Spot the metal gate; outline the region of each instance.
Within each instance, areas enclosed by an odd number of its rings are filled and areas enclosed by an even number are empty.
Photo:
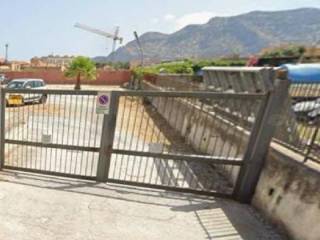
[[[227,197],[235,196],[240,199],[247,199],[257,178],[256,174],[261,167],[262,159],[268,148],[274,123],[286,96],[287,81],[275,79],[273,70],[264,70],[260,69],[248,72],[259,76],[264,83],[265,90],[253,93],[209,92],[127,91],[111,91],[111,102],[110,113],[106,115],[96,114],[96,101],[97,91],[1,89],[1,162],[3,168],[63,176],[90,179],[114,183]],[[31,103],[13,106],[9,106],[11,99],[23,99],[32,97],[34,99]],[[42,96],[46,97],[46,102],[40,101]],[[229,69],[221,71],[232,74]],[[249,122],[250,127],[242,127]]]
[[[90,179],[96,179],[97,166],[101,136],[101,131],[103,116],[95,114],[95,110],[96,92],[90,91],[52,90],[30,90],[2,89],[2,97],[1,105],[6,107],[2,109],[2,126],[1,128],[3,137],[2,144],[3,167],[5,168],[51,174],[56,175]],[[30,99],[34,99],[28,103],[18,103],[14,104],[13,99]],[[45,96],[46,102],[40,103],[41,96]]]

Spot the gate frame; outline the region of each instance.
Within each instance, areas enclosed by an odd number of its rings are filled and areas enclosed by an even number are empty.
[[[92,149],[92,151],[99,152],[99,157],[96,177],[90,177],[90,179],[94,179],[99,182],[107,182],[168,190],[184,192],[221,197],[231,197],[243,203],[249,203],[252,198],[262,170],[275,129],[276,124],[280,119],[280,114],[288,95],[289,83],[286,72],[276,69],[266,68],[261,72],[264,81],[269,87],[266,94],[256,93],[232,93],[232,96],[246,99],[253,97],[262,96],[262,102],[251,132],[244,156],[241,162],[229,161],[212,157],[209,160],[202,156],[189,156],[185,159],[181,156],[166,154],[168,158],[176,157],[176,160],[199,160],[208,161],[215,164],[237,165],[241,168],[232,195],[215,192],[209,192],[198,190],[151,184],[113,179],[109,179],[109,173],[111,157],[112,153],[124,154],[125,150],[113,150],[113,144],[116,127],[116,122],[119,104],[119,97],[124,96],[147,97],[147,96],[172,97],[195,97],[200,96],[203,98],[213,96],[221,98],[228,98],[228,93],[204,92],[187,92],[155,91],[111,90],[110,109],[110,113],[103,116],[103,122],[100,149]],[[5,155],[4,149],[5,143],[5,115],[6,101],[5,94],[15,91],[1,88],[0,95],[0,170],[4,167]],[[23,90],[23,92],[28,93],[36,92],[52,94],[59,92],[74,95],[87,93],[92,95],[98,91],[80,91],[58,90]],[[34,143],[35,146],[50,147],[59,148],[59,144],[42,144]],[[147,153],[142,156],[149,154],[151,156],[157,154]],[[38,170],[39,173],[45,173],[45,171]],[[78,146],[72,146],[75,148],[83,148]],[[136,151],[127,151],[133,154]],[[54,175],[66,175],[58,173]],[[80,178],[86,178],[85,176]]]
[[[106,176],[101,176],[101,179],[105,182],[138,186],[139,187],[149,187],[159,189],[199,194],[218,197],[233,198],[243,203],[250,203],[259,179],[270,145],[277,122],[281,119],[280,114],[285,104],[288,94],[290,83],[287,77],[287,72],[279,69],[266,68],[261,71],[263,80],[267,88],[267,93],[261,98],[262,102],[256,119],[253,126],[242,162],[219,159],[207,159],[212,163],[218,164],[235,165],[240,166],[240,170],[232,195],[215,192],[204,191],[144,183],[112,179],[108,179],[111,157],[112,153],[124,154],[125,153],[139,156],[138,152],[123,150],[115,150],[109,145],[110,139],[106,138],[107,143],[101,143],[106,149],[100,153],[108,155],[109,157],[108,163],[101,166],[107,167],[105,172]],[[150,91],[136,91],[129,90],[125,91],[113,91],[113,96],[118,105],[120,96],[179,96],[183,94],[190,97],[197,95],[197,93],[187,92],[180,92],[164,91],[160,92]],[[116,112],[112,112],[112,116],[106,118],[104,125],[111,121],[111,125],[114,129],[108,129],[106,134],[113,140],[115,128],[116,116]],[[227,96],[225,93],[197,92],[202,95],[213,94],[222,98]],[[161,157],[163,154],[145,153],[141,153],[141,156]],[[202,156],[200,157],[186,157],[190,160],[207,160]],[[176,155],[165,154],[162,156],[172,159]],[[243,96],[244,94],[233,93],[232,96]],[[249,93],[245,97],[255,96],[255,94]],[[175,160],[182,160],[180,157]]]

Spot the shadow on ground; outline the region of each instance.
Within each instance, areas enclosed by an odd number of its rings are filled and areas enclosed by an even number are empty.
[[[52,220],[51,225],[44,225],[43,236],[47,236],[47,239],[63,239],[55,235],[51,238],[46,231],[49,229],[52,233],[56,231],[69,239],[106,239],[107,235],[111,239],[245,239],[249,240],[264,239],[284,239],[249,206],[240,204],[230,200],[220,199],[149,189],[137,188],[129,186],[98,183],[90,181],[86,181],[10,171],[2,171],[0,175],[0,215],[10,216],[9,220],[16,224],[16,229],[13,233],[16,239],[42,239],[32,236],[26,237],[25,233],[19,238],[19,228],[25,227],[18,217],[15,223],[16,215],[15,211],[19,211],[19,206],[28,213],[28,221],[34,221],[35,216],[39,217],[43,212],[37,213],[38,209],[45,209],[45,204],[49,204],[51,211],[54,204],[62,204],[66,215],[70,214],[69,209],[76,208],[78,213],[70,217],[70,221],[76,221],[80,229],[77,236],[67,230],[69,226],[65,216],[61,216],[65,224],[56,229],[55,221],[61,221],[60,216],[57,212],[46,212],[47,218]],[[0,237],[10,238],[10,229],[2,225],[5,223],[0,223]],[[88,217],[86,211],[90,212],[90,224],[96,224],[99,218],[107,228],[97,225],[82,226]],[[98,235],[87,237],[86,228]],[[95,208],[99,210],[92,215],[91,210]],[[133,236],[129,234],[134,230]],[[76,238],[81,234],[82,238]]]

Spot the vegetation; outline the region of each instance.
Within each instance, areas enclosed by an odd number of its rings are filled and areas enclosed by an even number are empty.
[[[169,62],[148,66],[143,68],[139,67],[134,69],[134,74],[138,76],[141,76],[141,74],[157,74],[161,73],[174,74],[197,74],[203,67],[208,66],[244,66],[246,62],[243,60],[231,60],[218,59],[214,60],[202,60],[198,61],[186,60],[175,62]]]
[[[130,63],[128,62],[97,62],[96,65],[97,68],[103,68],[107,66],[108,66],[113,69],[117,70],[124,69],[130,69]]]
[[[246,62],[245,60],[235,60],[219,59],[217,60],[204,60],[196,62],[193,65],[193,69],[194,73],[196,73],[200,71],[203,67],[208,66],[222,66],[220,67],[227,66],[245,66]]]
[[[89,80],[97,78],[96,77],[96,67],[94,62],[89,58],[80,56],[80,57],[75,58],[71,63],[65,72],[65,76],[71,78],[76,77],[76,81],[75,90],[80,90],[81,88],[81,78],[85,78]]]
[[[294,45],[288,45],[286,46],[282,46],[274,48],[264,50],[262,53],[261,57],[265,58],[269,58],[292,57],[299,57],[303,55],[305,51],[306,50],[304,46]]]

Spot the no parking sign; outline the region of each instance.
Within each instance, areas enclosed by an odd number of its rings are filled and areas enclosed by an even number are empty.
[[[97,96],[96,111],[97,114],[109,114],[110,109],[111,93],[112,92],[99,92]]]

